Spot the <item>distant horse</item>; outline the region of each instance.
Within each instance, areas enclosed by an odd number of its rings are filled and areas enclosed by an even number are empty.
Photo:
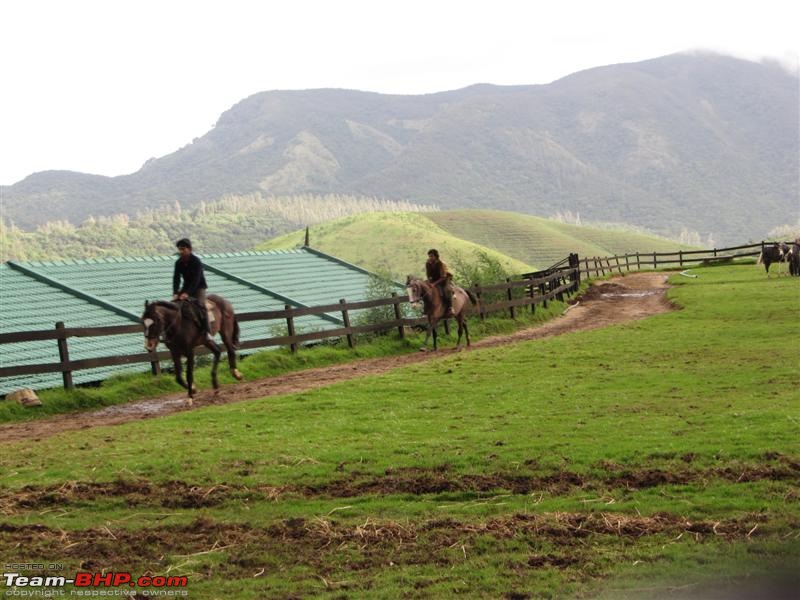
[[[780,263],[786,262],[786,257],[789,251],[789,247],[784,243],[780,242],[768,246],[764,246],[758,258],[757,264],[764,264],[765,270],[769,277],[769,268],[772,263],[778,263],[778,273],[780,276]]]
[[[213,353],[212,382],[213,388],[218,390],[217,369],[220,359],[221,349],[217,343],[202,333],[188,301],[178,301],[174,302],[158,301],[150,303],[146,301],[144,314],[141,319],[144,326],[145,348],[148,352],[154,352],[160,340],[164,342],[171,353],[175,368],[176,381],[188,391],[187,405],[192,405],[192,399],[197,389],[193,382],[194,370],[194,347],[204,345]],[[222,297],[213,294],[206,297],[213,304],[209,316],[209,328],[212,335],[219,333],[226,347],[230,371],[238,381],[243,377],[236,367],[236,355],[235,350],[239,342],[239,327],[231,303]],[[182,377],[181,356],[186,356],[186,382]]]
[[[800,238],[794,242],[796,243],[791,244],[786,258],[789,266],[789,272],[791,276],[800,276]]]
[[[406,283],[409,300],[414,305],[421,300],[423,304],[423,311],[428,321],[425,343],[426,345],[432,333],[434,350],[438,350],[437,335],[437,327],[439,320],[445,317],[445,309],[444,302],[439,288],[430,282],[409,275]],[[470,340],[467,322],[465,316],[467,305],[478,303],[472,293],[455,285],[452,306],[455,318],[458,324],[458,333],[457,348],[461,345],[462,332],[466,337],[466,345],[470,347]]]

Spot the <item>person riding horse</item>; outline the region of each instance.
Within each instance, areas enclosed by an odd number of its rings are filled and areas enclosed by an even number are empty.
[[[445,309],[445,317],[453,317],[454,315],[452,304],[454,289],[452,281],[452,274],[449,273],[446,266],[440,259],[438,250],[434,249],[430,249],[427,254],[428,258],[425,267],[428,281],[437,287],[441,294],[444,301]]]
[[[172,300],[188,300],[193,302],[198,306],[197,314],[204,334],[211,340],[206,304],[206,295],[207,285],[204,275],[203,265],[200,259],[192,253],[192,245],[190,239],[184,238],[177,241],[176,244],[180,257],[175,263],[173,279],[173,293]]]

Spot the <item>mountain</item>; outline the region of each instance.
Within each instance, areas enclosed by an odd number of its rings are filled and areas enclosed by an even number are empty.
[[[798,78],[774,64],[756,63],[714,54],[677,54],[637,63],[612,65],[579,72],[546,85],[518,86],[475,85],[461,90],[418,96],[402,96],[334,89],[262,92],[243,100],[221,116],[214,129],[173,154],[148,161],[138,172],[125,176],[105,177],[60,171],[38,173],[2,190],[5,218],[24,228],[57,218],[79,221],[90,215],[108,215],[175,203],[189,206],[227,194],[261,193],[278,195],[336,193],[403,199],[450,208],[496,208],[546,216],[569,210],[585,220],[627,222],[673,236],[685,226],[724,243],[760,237],[775,226],[794,221],[798,212]]]

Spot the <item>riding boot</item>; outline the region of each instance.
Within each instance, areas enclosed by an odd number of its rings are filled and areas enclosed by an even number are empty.
[[[445,313],[445,317],[455,317],[454,311],[452,305],[452,296],[445,294],[444,299]]]
[[[199,312],[198,312],[201,330],[201,331],[208,339],[213,341],[213,336],[210,330],[208,319],[208,315],[206,307],[198,305]]]

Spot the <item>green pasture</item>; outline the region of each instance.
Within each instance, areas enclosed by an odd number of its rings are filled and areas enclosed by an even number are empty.
[[[312,368],[351,363],[355,361],[417,352],[424,345],[425,334],[408,328],[405,339],[400,339],[394,328],[384,334],[356,335],[355,348],[349,348],[345,338],[334,338],[315,345],[301,347],[297,353],[292,353],[288,347],[274,348],[240,358],[238,365],[246,380],[255,380]],[[59,387],[36,392],[42,403],[42,407],[26,408],[15,402],[0,402],[0,423],[30,421],[59,414],[87,411],[167,394],[185,391],[175,381],[173,374],[165,369],[159,377],[153,377],[150,373],[117,375],[94,385],[78,386],[69,392]],[[511,320],[506,312],[490,313],[482,323],[476,316],[469,319],[470,340],[476,341],[488,336],[508,333],[544,322],[562,313],[567,304],[552,300],[547,308],[539,304],[534,312],[518,309],[516,319]],[[211,389],[210,355],[198,356],[195,372],[195,382],[201,392]],[[229,371],[224,350],[218,370],[219,385],[235,385],[236,381]],[[457,328],[453,323],[450,335],[446,334],[444,324],[440,324],[438,329],[442,348],[456,346]]]
[[[796,585],[800,559],[800,399],[796,348],[800,333],[800,286],[797,279],[769,277],[752,265],[694,268],[695,280],[672,274],[669,295],[678,310],[625,325],[434,358],[384,375],[354,380],[313,391],[198,409],[161,418],[4,445],[0,463],[0,556],[1,561],[59,562],[74,568],[188,576],[191,598],[407,598],[720,597]]]

